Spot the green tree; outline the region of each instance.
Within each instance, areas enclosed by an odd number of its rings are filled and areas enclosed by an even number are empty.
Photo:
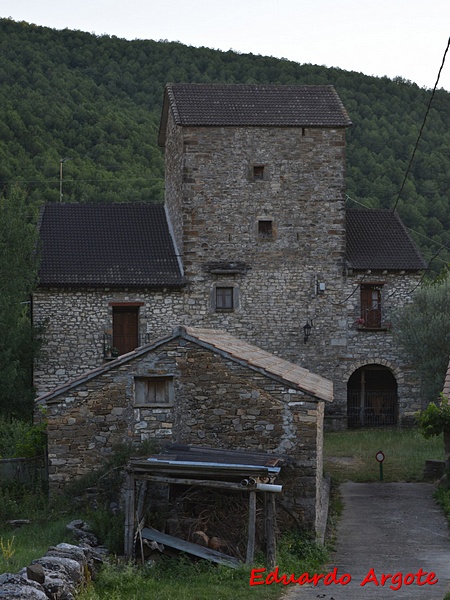
[[[412,364],[420,375],[422,390],[422,398],[425,404],[437,400],[442,389],[450,352],[450,277],[448,273],[433,284],[425,285],[416,291],[413,297],[412,303],[404,307],[396,316],[394,320],[394,333],[397,340],[404,349]]]
[[[417,416],[417,422],[420,430],[424,437],[428,439],[432,437],[437,436],[443,433],[445,454],[446,458],[446,466],[447,478],[450,473],[450,407],[448,397],[441,393],[441,398],[439,403],[431,402],[425,410],[419,412]]]
[[[10,193],[0,197],[0,414],[6,418],[32,419],[32,404],[34,395],[31,380],[31,365],[38,344],[33,333],[30,318],[30,295],[36,281],[37,267],[36,245],[37,241],[36,212],[27,204],[25,192],[14,186]]]

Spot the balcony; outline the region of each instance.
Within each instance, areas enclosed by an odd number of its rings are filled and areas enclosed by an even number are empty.
[[[150,342],[150,333],[139,334],[137,337],[133,335],[133,339],[125,337],[125,345],[119,340],[116,347],[114,340],[114,336],[111,331],[103,332],[103,358],[106,360],[112,360],[123,354],[124,354]]]

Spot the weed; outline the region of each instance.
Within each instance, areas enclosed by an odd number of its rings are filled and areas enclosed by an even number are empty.
[[[14,542],[15,537],[13,536],[11,539],[4,541],[2,536],[0,539],[0,548],[2,555],[3,560],[7,562],[9,562],[15,553],[15,549],[13,548]]]
[[[100,507],[95,510],[88,511],[87,516],[87,520],[91,527],[93,532],[96,536],[108,549],[110,553],[119,555],[123,554],[124,546],[124,513],[120,511],[114,514],[110,511]]]

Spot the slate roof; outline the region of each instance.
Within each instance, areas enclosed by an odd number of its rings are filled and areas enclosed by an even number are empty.
[[[333,383],[329,380],[314,374],[308,370],[272,354],[233,336],[222,330],[214,330],[180,326],[174,329],[172,334],[140,347],[100,366],[71,381],[64,384],[55,389],[40,396],[37,400],[38,404],[58,403],[58,397],[110,370],[123,365],[177,338],[182,338],[200,345],[233,361],[291,387],[302,391],[318,400],[333,401]]]
[[[177,256],[163,205],[126,203],[70,204],[53,203],[45,206],[41,212],[40,223],[41,255],[39,275],[39,285],[46,287],[180,287],[184,282],[181,263]],[[347,259],[349,267],[356,269],[422,270],[426,268],[426,264],[397,214],[387,210],[371,210],[347,209]]]
[[[390,210],[376,209],[363,210],[359,209],[347,209],[346,214],[347,248],[347,258],[348,266],[355,269],[390,270],[411,270],[415,271],[426,269],[427,265],[408,233],[398,214]]]
[[[353,125],[334,87],[330,85],[317,86],[283,85],[208,84],[170,84],[166,84],[160,129],[159,144],[164,145],[166,125],[169,107],[172,110],[176,124],[183,126],[262,126],[287,127],[346,127]]]
[[[163,205],[147,204],[104,204],[64,204],[54,203],[43,206],[40,217],[40,256],[39,285],[44,286],[69,286],[88,287],[93,286],[138,287],[177,287],[183,284],[183,277],[172,239]]]

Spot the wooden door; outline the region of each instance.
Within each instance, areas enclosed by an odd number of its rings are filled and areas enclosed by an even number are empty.
[[[378,286],[364,285],[361,288],[361,316],[364,321],[364,326],[368,328],[380,328],[381,324],[381,291]]]
[[[139,344],[138,335],[138,327],[139,307],[113,307],[113,346],[118,349],[120,355],[127,353],[137,348]]]

